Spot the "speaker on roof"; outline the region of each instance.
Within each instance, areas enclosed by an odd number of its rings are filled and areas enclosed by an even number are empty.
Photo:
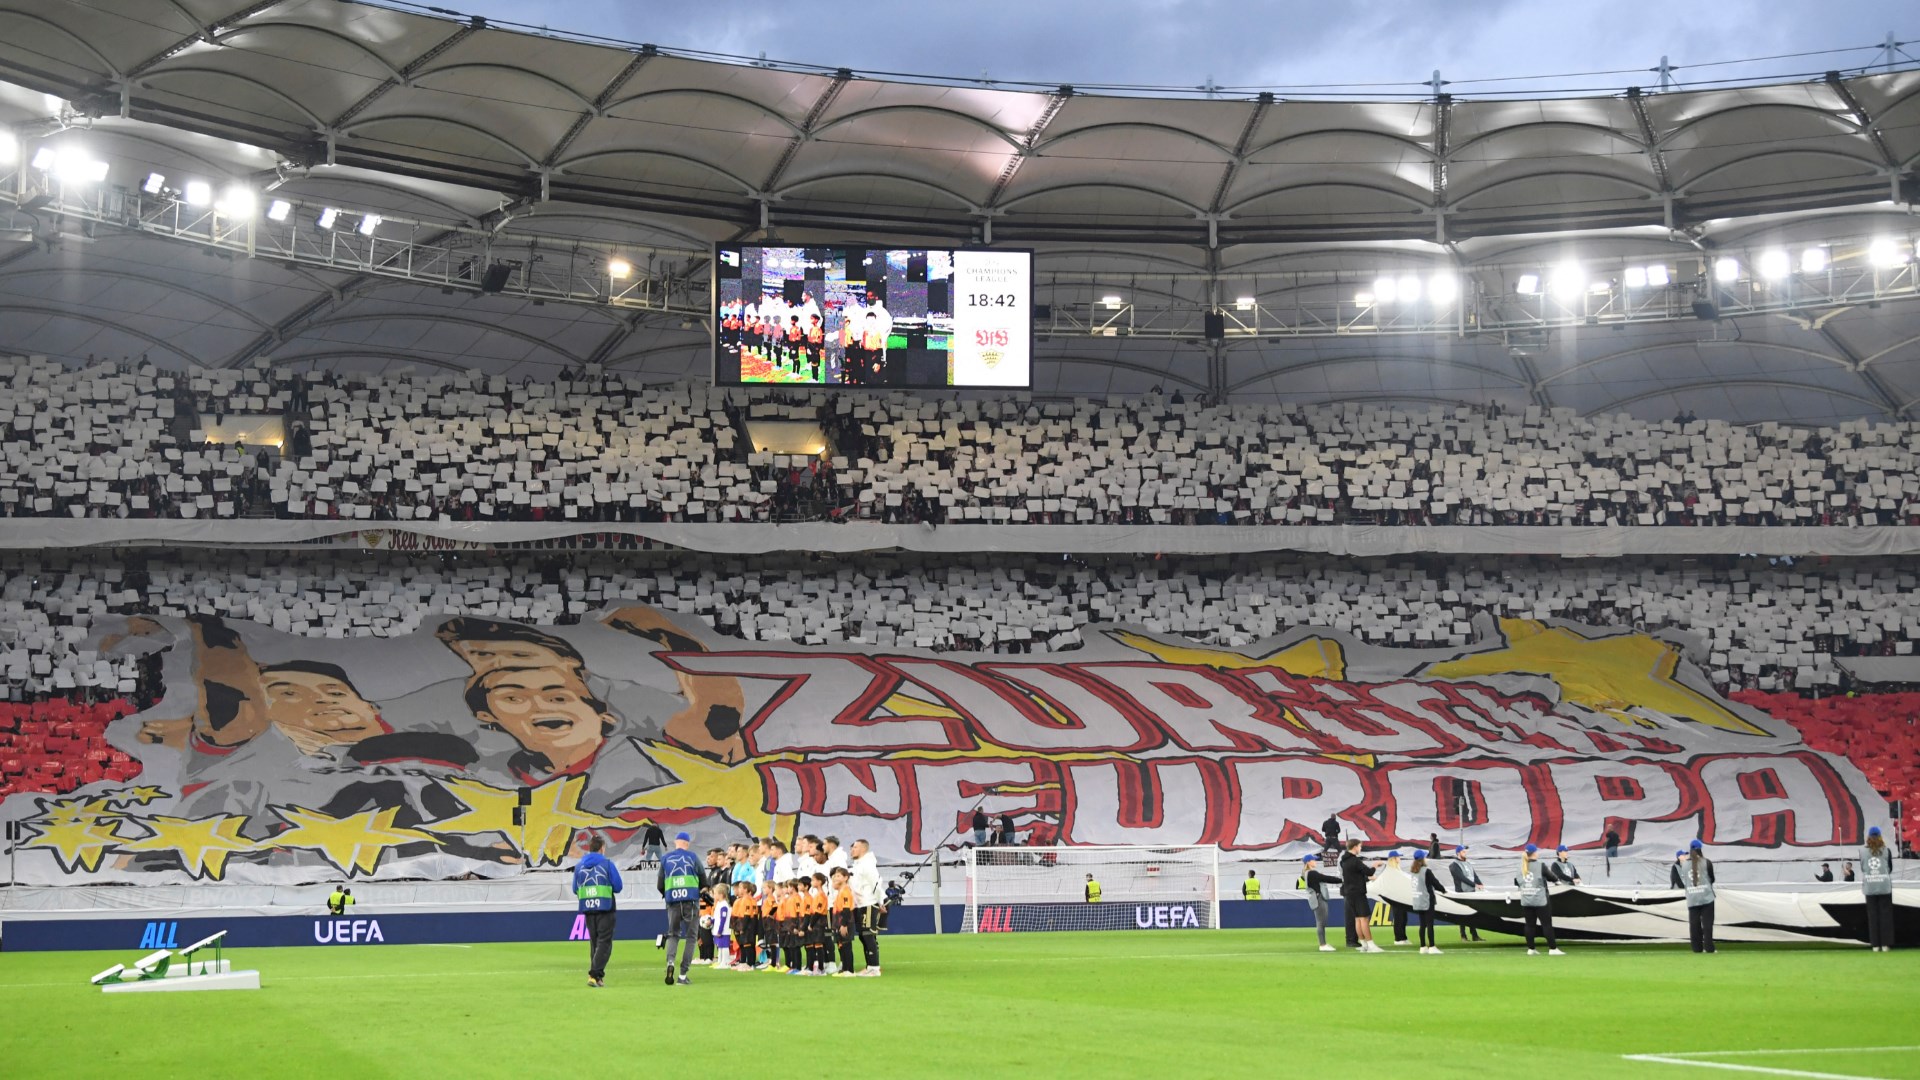
[[[487,267],[481,281],[481,290],[486,293],[499,293],[504,289],[512,273],[512,267],[504,263],[493,263]]]
[[[1225,317],[1223,312],[1218,310],[1210,310],[1205,313],[1204,320],[1204,335],[1206,340],[1210,342],[1219,342],[1224,340],[1225,326]]]

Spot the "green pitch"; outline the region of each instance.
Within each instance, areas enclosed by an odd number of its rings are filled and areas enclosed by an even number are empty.
[[[1920,950],[1875,955],[1863,949],[1733,945],[1708,958],[1671,946],[1570,945],[1567,957],[1528,956],[1510,943],[1460,946],[1445,927],[1438,958],[1390,946],[1387,955],[1319,954],[1306,931],[1136,932],[886,938],[882,979],[847,980],[693,969],[692,987],[664,987],[661,956],[649,943],[618,942],[605,990],[586,987],[584,943],[231,949],[235,966],[261,970],[260,992],[104,996],[85,979],[132,952],[0,954],[0,1074],[9,1077],[326,1077],[731,1076],[773,1050],[811,1076],[1137,1076],[1544,1077],[1699,1077],[1701,1068],[1622,1057],[1649,1053],[1758,1070],[1743,1075],[1920,1078]]]

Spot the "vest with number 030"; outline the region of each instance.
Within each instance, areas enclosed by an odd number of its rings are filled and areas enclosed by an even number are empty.
[[[1891,895],[1893,883],[1893,868],[1890,848],[1875,853],[1863,848],[1860,857],[1863,894],[1868,896]]]

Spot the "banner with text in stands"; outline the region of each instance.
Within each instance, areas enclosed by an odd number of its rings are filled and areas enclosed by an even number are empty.
[[[411,636],[308,638],[220,618],[134,617],[100,629],[89,644],[108,655],[160,651],[167,689],[157,706],[113,724],[107,737],[144,766],[134,782],[91,785],[65,796],[15,795],[0,805],[0,817],[22,821],[17,873],[28,883],[224,881],[254,883],[508,875],[568,861],[590,831],[603,831],[624,866],[638,859],[651,830],[690,832],[699,851],[754,836],[866,838],[883,862],[915,861],[938,846],[972,842],[972,808],[1012,820],[1018,843],[1220,845],[1226,858],[1292,856],[1318,846],[1326,818],[1377,846],[1461,833],[1484,854],[1532,843],[1598,850],[1612,830],[1627,854],[1665,854],[1700,836],[1723,858],[1847,858],[1889,809],[1851,762],[1809,748],[1791,726],[1718,696],[1672,644],[1644,635],[1523,621],[1482,624],[1479,644],[1449,649],[1386,648],[1307,628],[1243,649],[1209,647],[1124,627],[1088,627],[1084,649],[1048,655],[945,654],[725,640],[694,618],[635,604],[609,606],[569,626],[532,626],[473,616],[431,616]]]

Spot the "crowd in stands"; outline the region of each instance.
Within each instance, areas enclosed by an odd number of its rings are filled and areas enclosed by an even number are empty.
[[[106,725],[136,710],[132,702],[124,698],[91,701],[84,696],[25,703],[0,703],[0,800],[17,791],[37,791],[61,794],[86,784],[107,780],[118,782],[130,781],[140,773],[140,765],[127,754],[105,742]]]
[[[512,552],[424,555],[333,548],[278,551],[124,549],[109,553],[13,553],[0,555],[0,690],[14,700],[37,692],[140,694],[138,665],[91,651],[98,622],[113,614],[215,614],[314,636],[403,635],[437,613],[461,613],[535,623],[570,623],[614,600],[636,600],[706,619],[723,635],[751,641],[852,642],[895,648],[1041,653],[1075,649],[1089,623],[1129,623],[1215,645],[1241,647],[1301,625],[1344,630],[1367,642],[1408,647],[1458,646],[1480,639],[1485,618],[1557,619],[1667,634],[1718,686],[1827,695],[1853,687],[1836,657],[1912,655],[1920,630],[1915,568],[1896,559],[1774,561],[1762,558],[1662,558],[1577,562],[1544,557],[1412,556],[1364,560],[1315,555],[1066,558],[1055,556],[873,554],[837,560],[796,554],[748,557],[666,552]]]
[[[216,518],[255,516],[360,520],[669,521],[868,520],[904,523],[1636,525],[1887,525],[1920,523],[1920,425],[1855,422],[1814,432],[1771,423],[1745,427],[1683,415],[1665,423],[1528,408],[1223,405],[1166,396],[1038,401],[663,386],[589,367],[540,384],[470,373],[423,376],[293,372],[271,366],[172,373],[140,361],[72,369],[41,359],[0,360],[0,514],[12,516]],[[753,449],[753,423],[816,424],[826,443],[816,454]],[[231,417],[276,419],[281,435],[275,447],[207,441]]]

